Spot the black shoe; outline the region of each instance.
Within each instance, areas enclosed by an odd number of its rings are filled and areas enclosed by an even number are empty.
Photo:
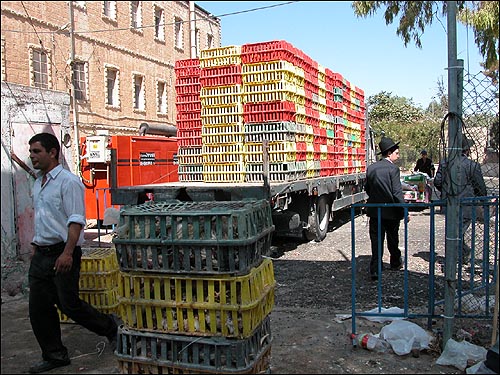
[[[30,373],[42,373],[60,367],[66,366],[70,364],[71,363],[70,359],[66,359],[68,360],[50,360],[48,361],[44,360],[30,367],[28,371]]]
[[[395,271],[399,270],[403,268],[403,259],[404,258],[400,257],[399,262],[397,265],[391,265],[390,268],[391,270]]]
[[[372,281],[374,281],[378,280],[378,274],[376,273],[370,273],[370,277]]]

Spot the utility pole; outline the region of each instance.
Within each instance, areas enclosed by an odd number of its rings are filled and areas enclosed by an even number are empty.
[[[76,98],[75,75],[74,63],[75,61],[75,49],[74,26],[74,22],[73,1],[68,1],[69,7],[70,29],[70,41],[71,45],[70,56],[70,64],[71,92],[71,99],[73,115],[74,129],[74,137],[73,141],[75,145],[74,149],[76,154],[74,159],[76,162],[75,171],[77,176],[81,176],[80,167],[80,148],[79,139],[78,118],[78,114]]]
[[[444,308],[443,349],[453,333],[454,316],[455,310],[454,304],[457,282],[457,262],[459,246],[461,242],[459,238],[459,201],[456,181],[460,181],[460,157],[462,149],[462,136],[459,118],[461,117],[461,103],[459,103],[458,78],[462,76],[463,63],[460,67],[457,60],[456,23],[456,14],[457,6],[456,1],[447,1],[447,8],[448,63],[448,102],[449,106],[448,127],[448,146],[447,169],[450,173],[446,173],[443,189],[446,193],[446,218],[445,265],[445,285]]]

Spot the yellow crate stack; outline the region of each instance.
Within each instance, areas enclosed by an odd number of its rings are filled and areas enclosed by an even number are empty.
[[[86,248],[82,249],[82,255],[80,271],[79,288],[79,294],[80,298],[102,312],[107,313],[118,313],[119,304],[118,297],[118,289],[120,274],[120,270],[114,247],[109,248]],[[72,323],[74,322],[58,309],[60,321],[64,323]]]

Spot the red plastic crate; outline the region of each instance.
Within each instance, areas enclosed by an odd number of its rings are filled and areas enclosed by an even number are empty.
[[[192,130],[199,129],[201,132],[202,124],[201,117],[199,120],[177,120],[176,123],[178,131],[181,130]]]
[[[201,112],[201,102],[199,101],[193,101],[195,102],[176,103],[176,108],[178,113],[183,112],[191,112],[196,111]]]
[[[202,84],[198,83],[196,84],[192,84],[182,85],[176,84],[175,86],[176,94],[187,95],[197,94],[199,95],[201,89],[201,85]]]
[[[177,121],[190,120],[200,120],[201,122],[201,112],[199,111],[192,111],[190,112],[178,112],[177,115]]]
[[[177,77],[176,81],[176,85],[192,85],[199,84],[200,82],[200,77],[198,76],[186,76],[184,77]]]
[[[200,66],[200,62],[198,58],[194,58],[196,59],[189,59],[177,60],[175,63],[174,69],[180,68],[193,67]]]
[[[175,73],[176,77],[199,77],[200,75],[200,67],[198,66],[192,66],[194,67],[177,68],[175,69]]]
[[[193,102],[200,101],[200,95],[199,93],[197,94],[176,95],[176,104],[184,103],[188,103]]]

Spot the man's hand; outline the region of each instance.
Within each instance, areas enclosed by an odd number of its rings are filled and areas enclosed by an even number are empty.
[[[63,252],[56,260],[54,267],[56,274],[59,273],[65,273],[70,271],[72,267],[73,259],[72,255],[65,252]]]

